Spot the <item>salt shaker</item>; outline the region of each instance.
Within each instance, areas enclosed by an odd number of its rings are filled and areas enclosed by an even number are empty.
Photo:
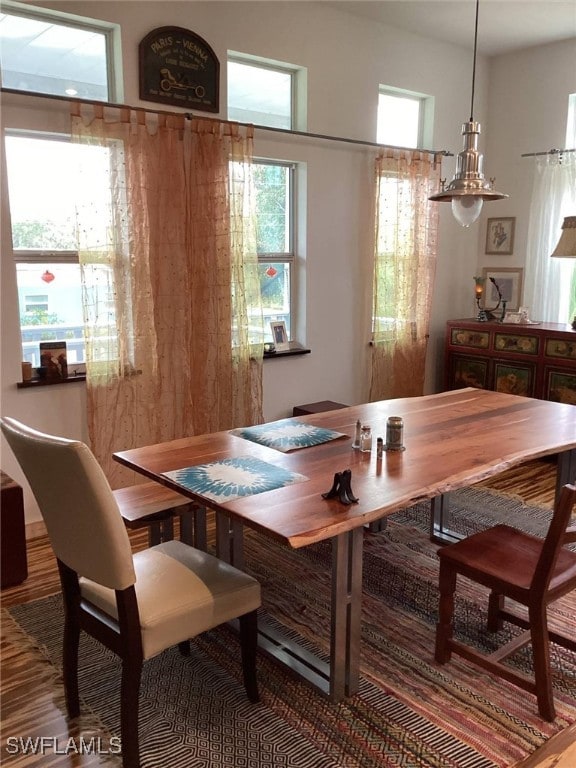
[[[371,452],[372,444],[372,436],[371,427],[367,425],[361,426],[360,445],[360,452]]]

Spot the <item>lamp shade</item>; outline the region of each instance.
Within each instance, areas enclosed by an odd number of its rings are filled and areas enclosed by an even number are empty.
[[[570,216],[564,218],[561,235],[554,251],[551,255],[552,257],[571,258],[576,258],[576,216]]]

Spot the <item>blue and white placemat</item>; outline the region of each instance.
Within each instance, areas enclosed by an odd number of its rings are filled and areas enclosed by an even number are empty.
[[[231,434],[283,452],[287,452],[320,444],[343,437],[348,437],[345,434],[291,419],[285,419],[265,424],[231,430]]]
[[[180,485],[209,499],[221,503],[227,502],[245,496],[258,494],[308,480],[306,476],[293,472],[253,457],[239,457],[220,460],[205,464],[188,467],[164,473],[163,474]]]

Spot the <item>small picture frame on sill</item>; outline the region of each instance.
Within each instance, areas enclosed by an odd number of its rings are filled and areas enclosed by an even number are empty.
[[[287,334],[285,322],[283,321],[271,321],[270,324],[273,341],[276,351],[285,351],[289,350],[289,342]]]
[[[513,252],[514,241],[515,217],[505,217],[503,218],[488,218],[487,223],[485,253],[490,254],[511,255]]]

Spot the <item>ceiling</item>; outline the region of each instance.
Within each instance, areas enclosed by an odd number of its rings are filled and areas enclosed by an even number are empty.
[[[478,52],[488,56],[498,55],[519,49],[576,37],[576,0],[546,0],[481,0],[479,7]],[[466,47],[473,47],[476,4],[474,0],[358,0],[346,1],[330,0],[328,4],[346,12],[410,31],[417,34]]]

